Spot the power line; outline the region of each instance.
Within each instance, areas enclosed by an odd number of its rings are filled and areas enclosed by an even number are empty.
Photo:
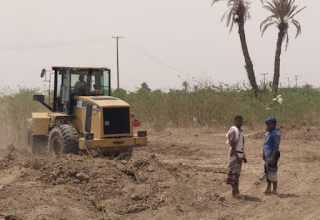
[[[145,51],[145,49],[141,49],[136,43],[131,42],[126,39],[123,40],[124,44],[125,44],[147,58],[159,64],[164,67],[173,71],[177,73],[177,77],[182,79],[182,75],[189,77],[198,83],[200,83],[200,81],[194,78],[194,76],[176,67],[171,64],[169,64],[158,58],[148,52]]]
[[[32,50],[47,49],[54,48],[67,47],[80,46],[86,44],[94,44],[108,41],[111,37],[114,39],[122,39],[122,37],[118,36],[105,36],[103,37],[95,38],[79,40],[75,41],[57,42],[50,42],[35,44],[34,43],[30,44],[23,44],[19,43],[11,44],[0,44],[0,51],[25,51]],[[182,75],[189,77],[193,80],[199,82],[199,81],[195,79],[193,75],[190,74],[185,72],[171,64],[169,64],[158,58],[154,56],[137,46],[137,44],[127,41],[124,40],[125,44],[130,47],[144,56],[165,67],[172,70],[173,71],[178,73],[177,76],[178,78],[182,78],[181,74]],[[118,44],[117,47],[118,49]],[[118,54],[119,50],[117,53]]]
[[[31,50],[48,49],[53,48],[68,47],[79,46],[87,44],[94,44],[98,43],[105,42],[112,39],[112,38],[117,40],[117,62],[118,88],[120,87],[119,78],[119,44],[118,40],[124,38],[120,36],[104,36],[95,38],[72,41],[58,42],[35,43],[25,44],[18,43],[12,44],[0,44],[0,51],[26,51]],[[128,46],[133,49],[137,52],[151,60],[177,73],[177,77],[181,79],[183,78],[182,75],[198,83],[202,83],[196,79],[193,75],[181,70],[175,66],[164,61],[149,53],[142,49],[134,43],[128,41],[128,40],[124,39],[123,42]]]
[[[109,37],[111,36],[105,36],[103,37],[95,38],[79,40],[74,41],[58,42],[51,42],[35,44],[0,44],[0,50],[5,51],[23,51],[30,50],[47,49],[51,48],[68,47],[79,46],[89,44],[94,44],[104,42],[111,38]]]

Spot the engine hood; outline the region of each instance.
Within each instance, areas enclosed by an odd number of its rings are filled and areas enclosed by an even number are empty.
[[[115,97],[109,96],[75,96],[74,99],[77,100],[93,104],[103,108],[104,107],[130,107],[130,105],[124,101]]]

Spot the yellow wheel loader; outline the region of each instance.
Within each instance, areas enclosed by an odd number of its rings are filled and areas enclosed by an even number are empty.
[[[134,123],[130,105],[122,100],[111,96],[111,73],[109,68],[90,68],[68,67],[53,67],[50,74],[54,75],[53,80],[53,102],[45,103],[45,99],[44,95],[34,95],[33,100],[38,101],[50,111],[38,113],[32,113],[32,124],[30,132],[29,144],[30,144],[34,153],[40,152],[48,147],[51,154],[56,155],[85,153],[92,156],[98,154],[119,154],[131,156],[133,147],[147,146],[147,131],[138,131],[135,136],[133,127]],[[42,78],[47,73],[44,69],[41,74]]]

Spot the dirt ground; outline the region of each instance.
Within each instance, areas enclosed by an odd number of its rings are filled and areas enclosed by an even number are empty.
[[[87,156],[66,155],[60,158],[53,158],[49,156],[33,156],[27,148],[8,146],[4,146],[0,151],[0,215],[9,219],[36,219],[40,220],[55,219],[189,219],[320,219],[320,148],[319,144],[320,136],[319,128],[297,128],[293,126],[288,126],[281,129],[282,136],[278,195],[263,195],[267,183],[256,186],[255,181],[263,171],[263,162],[261,157],[264,129],[245,129],[246,135],[246,152],[248,163],[243,166],[243,170],[240,180],[241,199],[232,198],[230,186],[225,184],[227,168],[227,156],[228,148],[225,142],[226,129],[201,128],[187,129],[168,129],[162,132],[150,131],[148,147],[136,149],[131,160],[127,161],[99,158],[92,159]]]

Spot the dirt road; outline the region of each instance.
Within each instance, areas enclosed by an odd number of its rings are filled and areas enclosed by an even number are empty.
[[[320,219],[320,147],[319,143],[320,137],[319,128],[304,128],[298,129],[293,126],[281,129],[282,137],[279,176],[279,195],[264,196],[265,183],[259,186],[254,185],[256,180],[263,170],[263,162],[261,157],[263,138],[263,129],[246,129],[246,149],[248,164],[244,165],[242,175],[240,179],[240,190],[243,196],[241,200],[232,198],[230,187],[225,184],[228,148],[225,143],[225,129],[168,129],[162,132],[151,131],[149,138],[150,142],[148,147],[136,150],[131,161],[125,161],[67,155],[57,159],[47,156],[33,156],[23,148],[11,148],[3,147],[0,151],[0,216],[10,216],[6,219],[166,219],[309,219]]]

